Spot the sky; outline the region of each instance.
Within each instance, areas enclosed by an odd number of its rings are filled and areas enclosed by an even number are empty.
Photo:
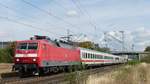
[[[134,44],[134,50],[138,51],[142,51],[145,47],[150,45],[150,23],[149,25],[150,17],[150,0],[0,0],[0,41],[6,41],[25,40],[34,35],[44,35],[48,36],[52,38],[58,38],[62,36],[66,35],[67,30],[69,29],[71,34],[74,34],[78,40],[80,35],[82,38],[80,36],[80,40],[85,39],[85,38],[100,44],[101,46],[105,45],[103,41],[104,37],[104,32],[108,32],[109,34],[114,36],[120,39],[121,35],[117,33],[118,34],[114,34],[114,32],[123,31],[125,32],[125,46],[128,50],[132,50],[131,49],[132,44]],[[113,49],[118,49],[118,45],[120,46],[122,45],[114,40],[113,40],[109,42],[109,46]]]

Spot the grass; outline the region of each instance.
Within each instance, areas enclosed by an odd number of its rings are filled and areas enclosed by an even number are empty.
[[[115,71],[109,72],[102,76],[93,75],[89,76],[87,80],[87,84],[150,84],[150,64],[142,63],[138,64],[137,64],[133,66],[134,65],[127,65],[124,67],[122,67]]]
[[[150,54],[148,54],[143,58],[141,58],[141,62],[143,62],[150,63]]]
[[[140,61],[136,60],[131,60],[133,61],[128,61],[127,64],[130,65],[136,65],[142,63]]]
[[[65,73],[65,81],[70,82],[68,83],[66,84],[87,84],[85,83],[86,79],[85,81],[86,77],[85,78],[86,75],[85,74],[79,71],[77,71],[69,73],[69,76],[68,74],[66,75]]]

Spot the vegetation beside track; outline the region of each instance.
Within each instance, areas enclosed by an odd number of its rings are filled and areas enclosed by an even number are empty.
[[[141,59],[141,62],[150,63],[150,54],[147,54],[146,56]],[[150,52],[150,46],[147,46],[144,51],[145,52]]]
[[[13,62],[14,50],[15,46],[15,42],[11,42],[13,43],[11,44],[5,48],[0,49],[0,63],[12,63]]]
[[[133,61],[128,61],[127,64],[130,65],[136,65],[141,63],[141,61],[135,60],[131,60]]]
[[[124,67],[122,67],[117,70],[110,72],[109,72],[102,76],[97,75],[99,74],[89,76],[87,80],[86,84],[150,84],[150,78],[149,80],[150,74],[150,64],[142,63],[138,64],[137,64],[133,66],[134,65],[127,65]]]

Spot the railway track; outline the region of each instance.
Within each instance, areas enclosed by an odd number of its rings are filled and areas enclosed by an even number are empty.
[[[0,80],[0,84],[32,84],[30,83],[35,84],[70,84],[70,82],[73,82],[79,84],[82,82],[82,84],[84,83],[84,84],[87,82],[83,79],[86,79],[88,75],[95,74],[99,73],[99,75],[102,75],[113,70],[118,68],[118,67],[122,65],[113,65],[111,66],[100,67],[98,68],[90,69],[82,71],[77,71],[69,73],[65,73],[64,71],[64,73],[52,74],[44,76],[38,77],[40,76],[33,76],[25,78],[14,77],[6,78]]]

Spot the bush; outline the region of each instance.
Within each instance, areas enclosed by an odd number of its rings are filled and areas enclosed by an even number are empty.
[[[11,53],[9,49],[0,49],[0,62],[3,63],[11,63],[12,62],[12,58]]]
[[[148,55],[144,57],[141,59],[141,62],[150,63],[150,55]]]
[[[15,48],[15,43],[14,41],[11,45],[3,49],[0,49],[0,63],[12,63],[13,61],[14,52]]]
[[[135,65],[140,63],[140,61],[136,60],[131,60],[133,61],[128,61],[128,63],[126,64],[131,65]]]

